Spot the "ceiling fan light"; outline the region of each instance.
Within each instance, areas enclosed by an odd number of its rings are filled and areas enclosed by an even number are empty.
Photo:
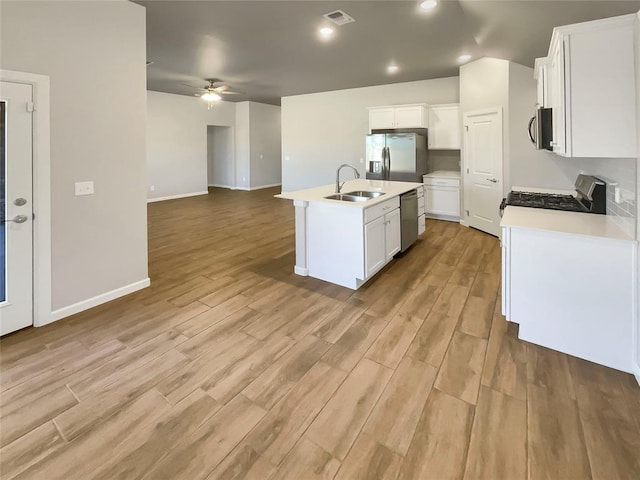
[[[220,101],[222,97],[216,93],[214,92],[206,92],[200,97],[204,100],[208,102]]]

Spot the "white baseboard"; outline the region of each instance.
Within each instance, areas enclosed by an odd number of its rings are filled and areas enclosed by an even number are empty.
[[[150,278],[145,279],[113,290],[59,309],[52,312],[48,321],[39,325],[40,326],[53,322],[88,309],[121,297],[150,286]]]
[[[635,364],[633,368],[634,372],[633,373],[635,377],[638,384],[640,385],[640,365]]]
[[[281,183],[280,183],[275,184],[263,185],[251,187],[238,187],[232,188],[236,190],[250,191],[257,190],[274,187],[279,186],[281,186]]]
[[[463,223],[463,222],[460,217],[456,216],[443,215],[435,214],[425,214],[425,218],[427,219],[431,219],[449,221],[459,223]]]
[[[294,273],[301,276],[308,276],[308,268],[304,268],[296,266],[294,266]]]
[[[199,192],[194,192],[182,194],[161,197],[151,198],[147,199],[147,203],[150,203],[162,201],[176,199],[189,197],[203,195],[207,195],[209,191],[197,191]]]
[[[279,186],[281,186],[281,183],[276,183],[278,184],[273,184],[257,186],[253,187],[236,187],[228,185],[214,184],[210,184],[207,186],[212,187],[229,189],[233,190],[250,191],[268,188]]]

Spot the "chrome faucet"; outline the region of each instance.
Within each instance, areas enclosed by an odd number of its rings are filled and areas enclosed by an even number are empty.
[[[338,168],[336,172],[336,188],[335,193],[340,193],[340,191],[345,182],[344,181],[341,185],[339,180],[340,178],[340,170],[344,167],[348,167],[352,169],[353,169],[356,180],[360,178],[360,175],[356,167],[352,167],[354,166],[347,164],[343,164],[338,167]]]

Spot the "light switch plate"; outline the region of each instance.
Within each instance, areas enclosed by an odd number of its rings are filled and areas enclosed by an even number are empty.
[[[75,195],[77,196],[90,195],[94,194],[94,181],[86,181],[84,182],[75,182]]]

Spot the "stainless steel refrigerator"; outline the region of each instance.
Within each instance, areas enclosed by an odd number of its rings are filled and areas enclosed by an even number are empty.
[[[399,181],[406,181],[422,183],[422,176],[427,173],[427,137],[414,133],[383,133],[366,135],[366,166],[367,170],[366,177],[368,179]]]

